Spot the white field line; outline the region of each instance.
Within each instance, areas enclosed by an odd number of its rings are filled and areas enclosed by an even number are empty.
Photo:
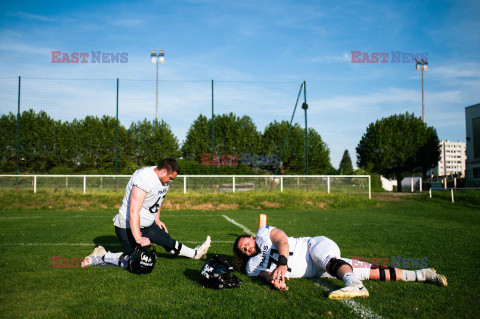
[[[371,310],[367,307],[351,299],[344,299],[339,301],[349,308],[357,315],[362,318],[372,318],[381,319],[382,317],[378,315]],[[226,220],[235,225],[243,230],[248,234],[254,236],[255,234],[245,226],[224,215],[222,215]],[[331,285],[321,281],[317,278],[314,282],[320,287],[328,291],[332,291],[337,289]]]
[[[43,216],[18,216],[0,217],[0,220],[4,220],[25,219],[43,219],[50,218],[48,219],[55,218],[64,218],[67,216],[63,215],[60,215],[56,216],[47,216],[49,217]],[[182,217],[180,218],[187,217],[208,217],[217,216],[219,215],[209,214],[195,214],[183,215],[177,214],[167,215],[166,219],[168,219],[178,217]],[[112,218],[116,215],[67,215],[68,218],[81,218],[102,217]]]
[[[18,243],[0,243],[0,246],[95,246],[95,244],[93,243],[26,243],[20,242]],[[204,242],[199,241],[184,241],[181,243],[190,244],[200,244]],[[225,243],[231,244],[234,242],[232,241],[222,241],[218,240],[220,241],[212,241],[212,243],[224,244]],[[113,246],[121,246],[121,244],[119,243],[103,243],[100,245]]]
[[[359,303],[352,299],[344,299],[339,301],[351,309],[357,315],[362,318],[372,318],[380,319],[385,318],[375,313],[367,307]],[[315,278],[313,281],[316,285],[322,288],[327,291],[331,291],[339,289],[328,283],[323,281],[319,278]]]
[[[224,215],[222,215],[226,220],[240,228],[246,233],[250,235],[255,236],[255,233],[254,233],[246,227],[243,225],[238,223],[232,219]]]

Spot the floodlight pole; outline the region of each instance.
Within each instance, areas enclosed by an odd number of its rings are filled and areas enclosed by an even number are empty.
[[[416,63],[416,70],[419,71],[420,71],[421,68],[422,87],[422,120],[424,124],[425,122],[425,113],[424,94],[424,79],[423,72],[427,69],[428,61],[424,59],[415,59]]]
[[[160,63],[156,63],[156,107],[155,118],[158,123],[158,64]]]
[[[156,113],[155,118],[157,122],[158,120],[158,64],[163,64],[164,62],[164,50],[159,50],[158,55],[156,51],[157,50],[151,50],[151,54],[150,59],[151,57],[151,63],[157,64],[156,67]]]

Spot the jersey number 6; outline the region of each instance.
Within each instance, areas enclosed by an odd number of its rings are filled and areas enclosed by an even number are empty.
[[[158,204],[161,198],[163,202],[163,198],[167,195],[163,195],[163,196],[158,198],[154,205],[152,205],[149,209],[150,213],[155,214],[157,213],[160,206],[160,204]]]

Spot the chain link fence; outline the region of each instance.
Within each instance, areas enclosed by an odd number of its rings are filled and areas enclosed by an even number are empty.
[[[0,78],[0,99],[1,131],[0,146],[5,150],[0,162],[0,172],[22,174],[63,172],[59,167],[75,174],[87,173],[91,174],[108,172],[116,174],[126,173],[131,174],[137,167],[156,164],[161,157],[170,156],[199,160],[205,152],[218,157],[226,155],[244,159],[246,153],[250,156],[281,156],[280,151],[286,136],[283,130],[275,148],[261,154],[265,148],[259,143],[251,150],[242,142],[237,141],[227,145],[235,134],[220,126],[219,116],[232,114],[238,117],[234,119],[242,125],[242,117],[247,116],[253,124],[252,128],[261,134],[269,124],[285,122],[303,123],[303,113],[299,112],[293,117],[292,112],[304,83],[227,82],[223,81],[163,81],[108,79],[55,79],[19,77],[15,78]],[[203,149],[194,150],[195,154],[186,155],[183,146],[193,124],[201,115],[207,118],[210,126]],[[166,136],[156,137],[151,144],[139,145],[152,137],[152,133],[142,133],[141,138],[131,138],[132,127],[137,124],[137,131],[141,131],[143,122],[153,123],[157,120],[172,133],[173,144],[171,148],[162,151]],[[302,147],[299,142],[295,155],[290,146],[285,151],[302,163]],[[150,149],[152,145],[161,149],[148,159],[139,149]],[[209,165],[213,168],[208,172],[224,174],[218,162],[212,161]],[[276,161],[261,163],[268,170],[263,173],[273,173]],[[38,123],[29,122],[30,118],[43,121],[40,128]],[[156,100],[156,90],[158,86],[158,106]],[[252,172],[259,168],[251,164]],[[257,138],[251,138],[253,144]]]

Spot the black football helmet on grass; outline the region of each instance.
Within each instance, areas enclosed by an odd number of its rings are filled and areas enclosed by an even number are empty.
[[[156,259],[156,251],[155,246],[151,245],[143,247],[141,245],[137,245],[134,250],[130,257],[128,267],[129,271],[138,274],[146,274],[151,273],[154,267]]]
[[[205,264],[204,264],[201,270],[202,281],[204,288],[222,289],[225,288],[236,288],[240,286],[241,280],[235,276],[230,273],[234,271],[233,269],[224,258],[216,255]]]

